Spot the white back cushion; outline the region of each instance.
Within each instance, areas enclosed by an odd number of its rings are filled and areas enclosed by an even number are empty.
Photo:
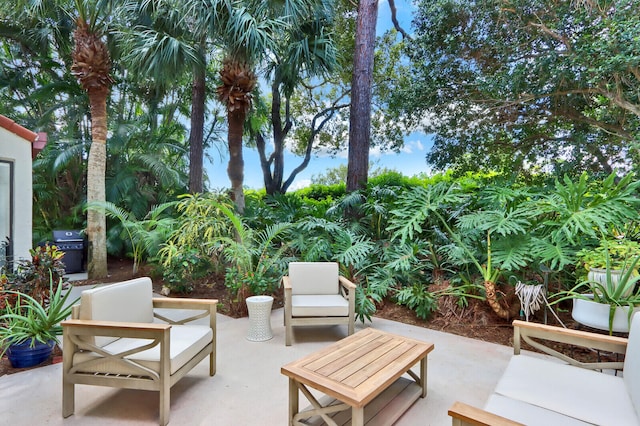
[[[81,299],[79,319],[88,320],[149,323],[153,322],[152,281],[147,276],[122,282],[106,285],[83,291],[81,295]],[[115,338],[101,337],[95,339],[96,344],[102,346],[115,340]]]
[[[339,294],[338,269],[338,264],[335,262],[291,262],[289,265],[289,277],[293,294]]]
[[[627,348],[625,356],[623,374],[624,381],[633,405],[637,414],[640,415],[640,315],[635,315],[632,317],[629,335]]]

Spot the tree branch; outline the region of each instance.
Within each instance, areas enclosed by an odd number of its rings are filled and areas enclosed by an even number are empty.
[[[313,142],[315,138],[322,130],[325,125],[333,116],[338,110],[349,107],[350,103],[342,104],[338,104],[334,103],[331,107],[326,108],[319,112],[313,117],[311,125],[311,132],[307,140],[307,144],[303,161],[293,170],[282,186],[283,191],[285,193],[295,178],[301,171],[305,169],[310,161],[311,154],[313,147]],[[316,128],[316,121],[324,116],[324,117],[318,126]]]
[[[411,40],[411,38],[399,24],[398,20],[397,19],[397,10],[395,4],[395,0],[388,0],[389,5],[391,12],[391,18],[395,29],[402,35],[403,39]]]

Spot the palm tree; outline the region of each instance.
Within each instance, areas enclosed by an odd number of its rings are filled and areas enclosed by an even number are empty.
[[[305,20],[316,5],[316,1],[302,0],[295,0],[282,3],[272,2],[245,2],[242,6],[231,10],[228,17],[227,24],[220,35],[226,55],[220,75],[222,84],[217,88],[218,98],[227,107],[228,133],[228,142],[230,157],[227,171],[231,182],[232,195],[239,213],[244,211],[243,175],[242,140],[245,120],[252,101],[252,92],[256,86],[257,78],[253,68],[260,63],[262,58],[270,54],[277,54],[280,40],[290,27]]]
[[[105,202],[106,145],[107,131],[107,97],[113,80],[110,73],[111,63],[110,55],[97,24],[97,18],[102,11],[96,6],[92,8],[86,3],[76,1],[78,15],[74,35],[75,44],[72,54],[73,63],[71,67],[72,72],[88,95],[91,113],[91,126],[92,142],[87,163],[87,202]],[[87,226],[86,231],[90,246],[89,253],[88,274],[90,278],[102,278],[107,276],[106,223],[106,217],[103,209],[89,209],[87,216]],[[94,12],[90,16],[89,11]]]
[[[122,10],[121,28],[118,33],[120,42],[124,52],[122,60],[127,64],[127,68],[139,75],[152,77],[156,85],[161,89],[169,85],[174,85],[176,80],[186,73],[191,73],[192,77],[189,147],[189,192],[194,193],[203,193],[203,160],[204,130],[206,110],[206,85],[208,26],[199,21],[211,19],[216,27],[218,21],[230,7],[225,0],[208,1],[194,0],[178,5],[171,1],[145,2],[130,0]],[[184,13],[184,8],[190,12]],[[210,9],[215,12],[209,14]]]
[[[310,132],[306,140],[305,156],[301,164],[295,168],[286,180],[284,174],[284,157],[285,141],[293,128],[293,120],[291,112],[291,100],[294,93],[304,80],[327,75],[337,67],[337,51],[329,29],[333,24],[333,12],[328,2],[317,2],[317,7],[309,8],[305,17],[301,16],[283,29],[277,53],[268,56],[268,68],[272,70],[270,123],[273,137],[273,150],[267,158],[266,150],[267,144],[262,130],[251,129],[259,154],[267,194],[285,193],[298,173],[306,167],[310,159],[313,143],[317,135],[340,107],[337,100],[333,105],[317,113],[312,121]]]
[[[251,106],[251,94],[257,83],[257,77],[253,72],[249,62],[243,61],[236,57],[231,56],[225,59],[220,75],[222,83],[217,89],[218,99],[227,107],[228,135],[229,163],[227,171],[231,184],[232,198],[236,204],[237,210],[242,213],[245,205],[243,189],[244,165],[242,150],[242,139],[245,119]]]

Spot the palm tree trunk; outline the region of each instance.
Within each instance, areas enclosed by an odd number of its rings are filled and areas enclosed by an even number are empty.
[[[87,203],[95,202],[104,203],[106,199],[105,179],[106,169],[106,150],[107,116],[106,106],[107,90],[101,88],[88,92],[92,117],[91,124],[92,141],[87,164]],[[89,242],[88,277],[92,279],[107,277],[106,225],[106,216],[103,209],[92,208],[87,211],[87,234]]]
[[[193,194],[203,192],[203,139],[205,106],[205,72],[202,67],[194,66],[194,73],[192,89],[191,124],[189,143],[190,147],[189,166],[189,191]]]
[[[487,279],[484,283],[486,298],[488,303],[492,309],[500,318],[505,319],[509,319],[514,317],[519,309],[519,306],[515,305],[510,308],[512,309],[505,308],[499,303],[496,292],[496,286],[494,282]]]
[[[243,171],[244,165],[242,149],[242,142],[243,128],[246,112],[241,109],[228,112],[228,135],[229,161],[227,171],[231,184],[232,198],[235,203],[237,211],[242,214],[244,210],[245,204],[243,189]]]

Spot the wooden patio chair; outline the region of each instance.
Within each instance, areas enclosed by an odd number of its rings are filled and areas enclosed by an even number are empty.
[[[159,424],[166,425],[169,421],[170,399],[170,388],[202,360],[209,356],[209,373],[212,377],[216,371],[216,299],[188,299],[152,298],[152,281],[145,277],[82,291],[80,304],[73,307],[72,319],[62,322],[63,336],[63,418],[74,414],[75,384],[95,385],[122,388],[159,391],[160,403]],[[175,322],[157,313],[153,308],[165,308],[194,310],[191,317]],[[188,324],[194,320],[209,317],[209,325]]]
[[[334,262],[290,262],[289,267],[289,275],[282,277],[285,300],[284,308],[286,336],[285,340],[286,346],[290,346],[292,339],[292,327],[297,326],[322,325],[348,325],[348,335],[353,335],[355,318],[355,299],[356,285],[344,277],[339,275],[338,264]]]

